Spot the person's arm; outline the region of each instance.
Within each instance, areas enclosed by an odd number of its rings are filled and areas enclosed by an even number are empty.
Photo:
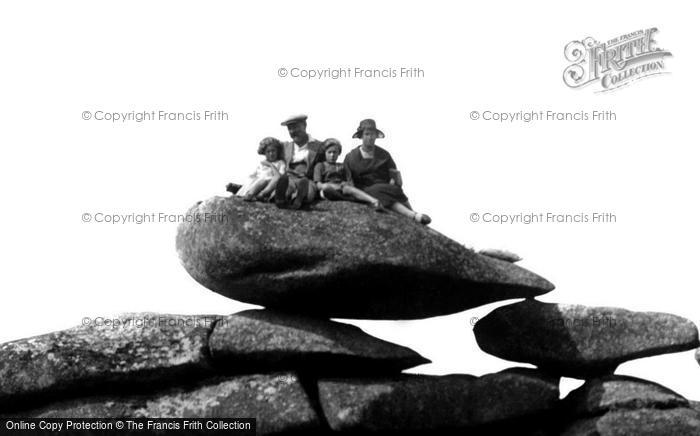
[[[317,188],[320,190],[324,189],[325,185],[322,181],[323,179],[322,175],[323,171],[323,163],[320,162],[315,165],[313,173],[313,180]]]
[[[282,174],[275,164],[271,162],[265,161],[264,160],[263,165],[264,165],[272,170],[275,176],[278,177]]]
[[[402,187],[403,183],[400,171],[396,169],[389,169],[391,180],[396,186],[401,187]]]
[[[278,172],[276,175],[271,178],[273,179],[271,179],[263,190],[257,194],[257,197],[263,199],[269,196],[274,190],[280,178],[280,174]]]
[[[346,186],[353,187],[354,187],[349,170],[348,169],[344,163],[343,168],[343,182],[341,182],[341,188]]]
[[[323,162],[324,158],[323,154],[321,152],[322,145],[316,141],[315,146],[309,149],[307,156],[307,171],[305,176],[310,179],[314,178],[315,169],[318,164]],[[311,147],[311,144],[308,146]]]
[[[397,186],[402,188],[403,183],[400,171],[399,172],[394,161],[390,154],[388,156],[388,163],[389,171],[391,182]]]
[[[350,154],[347,154],[345,158],[343,163],[345,174],[346,180],[345,185],[354,187],[354,181],[352,176],[352,172],[350,167],[349,158]]]
[[[281,176],[285,171],[285,163],[283,162],[280,163],[280,168],[278,169],[276,164],[268,162],[268,167],[271,168],[274,174],[273,176],[266,186],[257,196],[260,198],[264,198],[268,196],[272,193],[276,186]]]

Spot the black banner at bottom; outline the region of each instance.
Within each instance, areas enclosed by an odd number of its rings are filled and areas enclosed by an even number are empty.
[[[0,435],[23,435],[27,436],[40,435],[191,435],[217,435],[230,434],[252,436],[256,435],[256,419],[252,418],[131,418],[127,419],[111,418],[0,418]]]

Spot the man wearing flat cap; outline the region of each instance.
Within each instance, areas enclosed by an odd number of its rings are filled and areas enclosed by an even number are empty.
[[[287,166],[287,174],[281,177],[277,185],[275,195],[275,202],[278,207],[298,209],[304,204],[312,202],[316,195],[316,189],[314,184],[309,181],[313,179],[314,166],[322,159],[322,143],[312,138],[307,132],[306,115],[295,115],[284,120],[281,125],[287,127],[291,140],[283,143],[284,159]]]

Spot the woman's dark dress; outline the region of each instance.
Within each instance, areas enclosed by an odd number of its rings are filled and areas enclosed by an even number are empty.
[[[375,145],[374,155],[373,158],[367,159],[363,158],[359,146],[354,149],[345,157],[344,164],[354,186],[379,200],[383,207],[390,207],[397,202],[402,203],[407,203],[408,199],[400,187],[390,183],[391,177],[390,170],[396,170],[396,166],[390,154],[385,150]]]

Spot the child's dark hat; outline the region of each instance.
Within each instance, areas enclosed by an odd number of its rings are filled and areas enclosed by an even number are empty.
[[[335,146],[339,148],[339,152],[342,153],[342,145],[338,139],[332,138],[328,138],[323,142],[322,147],[322,151],[325,155],[325,153],[330,147]]]

